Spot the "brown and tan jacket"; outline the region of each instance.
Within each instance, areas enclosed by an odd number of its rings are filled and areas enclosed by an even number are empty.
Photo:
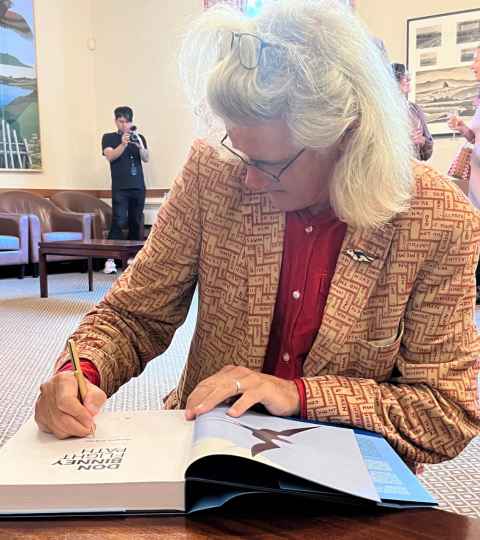
[[[376,431],[384,435],[407,461],[434,463],[456,456],[480,430],[480,418],[477,389],[480,345],[474,322],[475,296],[475,267],[479,256],[480,220],[464,196],[447,180],[428,167],[415,162],[416,193],[410,210],[398,216],[380,230],[366,231],[348,227],[333,278],[321,327],[304,365],[308,418],[343,423]],[[74,335],[82,358],[90,359],[99,369],[102,388],[109,396],[132,377],[140,375],[148,362],[166,350],[176,329],[184,321],[197,283],[199,292],[198,320],[187,363],[178,386],[167,399],[167,407],[184,407],[188,396],[199,382],[230,363],[261,371],[267,346],[281,269],[285,215],[272,207],[267,194],[247,192],[242,186],[243,166],[222,161],[214,149],[201,142],[196,142],[167,202],[162,207],[145,247],[96,308],[87,315]],[[354,260],[350,250],[361,250],[374,260]],[[65,352],[57,362],[65,361]]]

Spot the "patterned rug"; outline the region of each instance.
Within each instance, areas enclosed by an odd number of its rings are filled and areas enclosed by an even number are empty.
[[[88,292],[87,274],[60,274],[49,276],[49,299],[39,299],[39,280],[27,276],[24,280],[12,279],[0,279],[0,389],[0,447],[6,442],[32,413],[40,384],[50,376],[53,362],[63,347],[66,339],[73,331],[84,314],[102,297],[116,278],[99,273],[94,274],[94,292]],[[186,321],[177,332],[171,345],[166,353],[148,365],[144,373],[123,386],[107,403],[106,410],[137,410],[162,408],[162,398],[176,383],[188,352],[190,340],[194,330],[197,310],[196,297]],[[448,463],[427,467],[422,479],[426,486],[439,501],[442,509],[475,517],[480,517],[480,438],[476,438],[460,456]]]

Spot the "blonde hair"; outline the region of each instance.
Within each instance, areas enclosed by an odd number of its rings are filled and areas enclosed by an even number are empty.
[[[330,189],[330,202],[338,217],[349,225],[365,228],[378,227],[391,220],[394,215],[407,209],[412,193],[413,179],[411,159],[413,155],[407,104],[400,92],[389,65],[363,25],[350,9],[337,0],[278,0],[267,4],[257,17],[249,18],[228,7],[218,6],[208,10],[195,21],[185,37],[180,56],[181,73],[189,100],[195,112],[212,130],[225,120],[235,123],[283,118],[287,123],[294,142],[303,147],[324,151],[336,144],[340,145],[341,155],[335,167]],[[263,49],[257,69],[246,69],[242,65],[238,48],[230,45],[232,32],[254,34],[272,46]]]

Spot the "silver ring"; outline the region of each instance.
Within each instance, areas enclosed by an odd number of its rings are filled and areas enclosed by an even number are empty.
[[[236,392],[237,394],[241,393],[241,385],[239,381],[237,379],[235,382]]]

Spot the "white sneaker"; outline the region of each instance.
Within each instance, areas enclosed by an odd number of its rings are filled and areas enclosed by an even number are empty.
[[[117,272],[117,270],[114,259],[108,259],[105,264],[105,266],[103,270],[103,273],[108,274],[112,274]]]
[[[132,257],[127,260],[127,265],[131,265],[134,261],[134,258]]]

